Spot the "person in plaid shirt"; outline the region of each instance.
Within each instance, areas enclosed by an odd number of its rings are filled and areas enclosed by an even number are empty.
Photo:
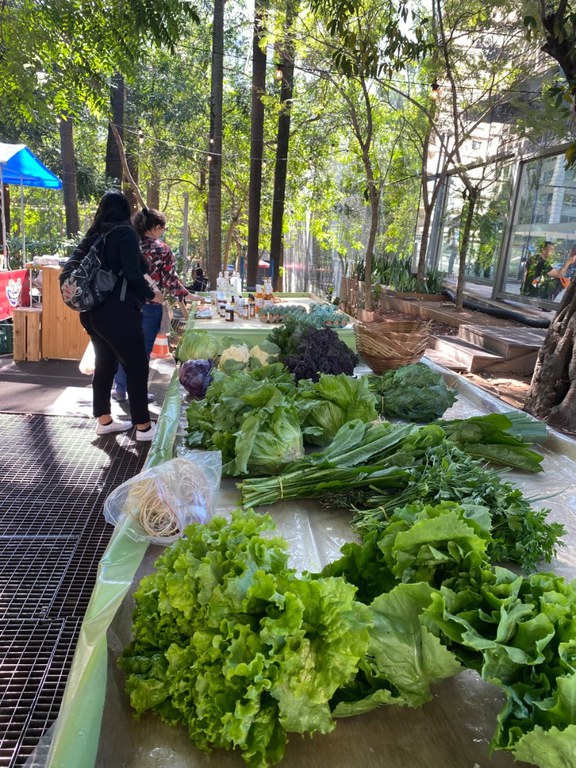
[[[132,221],[135,230],[140,237],[140,247],[142,255],[148,266],[149,276],[159,291],[165,296],[169,294],[179,301],[183,301],[188,298],[196,300],[201,300],[189,292],[177,276],[174,256],[170,248],[162,239],[167,229],[167,217],[162,213],[152,208],[144,208],[133,216]],[[147,357],[150,357],[162,320],[162,304],[148,302],[142,307],[143,329]],[[119,402],[127,401],[125,370],[119,364],[115,379],[115,388],[112,393],[112,398]],[[154,400],[154,395],[148,394],[149,403]]]

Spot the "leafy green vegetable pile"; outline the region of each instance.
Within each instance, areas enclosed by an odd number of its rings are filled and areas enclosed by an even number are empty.
[[[394,370],[387,371],[380,376],[368,375],[367,378],[371,389],[377,397],[379,413],[386,417],[392,417],[415,422],[430,422],[440,417],[456,400],[456,393],[447,387],[443,376],[435,372],[428,366],[422,363],[412,363]]]
[[[230,376],[215,374],[203,400],[191,402],[187,409],[188,428],[187,441],[188,446],[221,451],[223,464],[222,470],[224,475],[263,474],[281,471],[284,466],[303,454],[303,439],[299,413],[294,403],[295,386],[292,378],[280,363],[249,371],[239,371]]]
[[[168,723],[186,727],[194,744],[204,750],[238,748],[249,767],[265,768],[282,760],[288,733],[327,733],[335,727],[334,718],[359,714],[384,704],[419,706],[431,698],[431,685],[468,667],[502,689],[507,699],[491,745],[544,768],[567,768],[576,748],[576,587],[549,573],[523,577],[489,564],[490,516],[484,506],[442,502],[436,505],[417,503],[404,507],[384,532],[373,531],[362,544],[349,543],[342,548],[342,557],[318,574],[298,576],[288,566],[286,542],[261,535],[273,527],[270,518],[236,510],[230,522],[215,517],[209,524],[187,528],[186,537],[169,547],[137,589],[132,640],[119,661],[126,674],[126,688],[137,714],[152,710]]]
[[[223,474],[235,476],[249,473],[272,474],[280,471],[303,453],[303,443],[322,445],[331,442],[339,428],[351,419],[370,421],[376,419],[375,398],[370,391],[365,378],[355,379],[345,375],[321,375],[318,383],[303,379],[297,386],[292,375],[279,363],[253,368],[245,368],[227,376],[219,371],[215,373],[203,400],[191,403],[186,411],[188,423],[187,442],[188,446],[223,451]]]
[[[521,435],[529,439],[542,438],[542,425],[517,412],[418,426],[410,424],[395,425],[385,422],[366,424],[358,420],[345,423],[325,450],[304,456],[284,468],[281,476],[247,478],[239,484],[243,505],[250,507],[271,504],[282,499],[301,498],[319,498],[324,505],[333,508],[350,508],[354,513],[353,525],[363,535],[372,528],[382,529],[387,525],[396,508],[417,500],[429,502],[445,500],[484,505],[489,509],[494,533],[490,553],[496,560],[517,562],[527,571],[543,560],[550,561],[564,533],[562,524],[546,522],[548,510],[535,511],[520,490],[502,481],[500,475],[484,466],[483,458],[511,467],[533,472],[541,471],[542,456],[527,446]]]
[[[152,709],[166,722],[185,726],[193,742],[202,750],[239,748],[247,765],[262,767],[277,763],[283,755],[288,733],[327,733],[335,727],[329,703],[337,689],[356,675],[357,664],[368,648],[369,610],[354,600],[355,589],[340,578],[301,579],[287,566],[287,545],[283,540],[264,538],[261,534],[274,526],[269,518],[249,512],[234,514],[230,523],[219,517],[205,525],[187,528],[186,537],[168,549],[157,562],[155,572],[143,579],[135,595],[136,605],[133,626],[134,641],[126,648],[119,663],[128,676],[126,685],[132,705],[138,714]]]
[[[492,748],[511,750],[516,758],[544,768],[566,768],[573,765],[576,752],[576,586],[552,574],[538,573],[524,578],[504,568],[491,568],[486,556],[489,533],[486,509],[444,502],[435,506],[416,504],[406,507],[381,536],[375,531],[361,544],[345,544],[342,558],[323,569],[322,576],[342,576],[359,588],[358,597],[376,609],[383,599],[402,601],[407,586],[430,587],[429,604],[421,604],[417,619],[411,623],[413,647],[419,648],[432,632],[463,666],[476,670],[486,680],[502,688],[507,701],[499,717]],[[382,694],[380,680],[370,680],[361,661],[358,679],[336,694],[345,702],[334,709],[335,714],[354,714],[386,700],[387,687]],[[390,641],[390,624],[371,629],[371,644],[383,633]],[[395,616],[403,617],[407,608],[403,601]]]

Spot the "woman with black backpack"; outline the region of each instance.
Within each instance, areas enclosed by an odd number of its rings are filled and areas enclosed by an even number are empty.
[[[80,312],[80,321],[92,340],[95,353],[95,368],[93,378],[93,412],[98,421],[96,431],[98,436],[124,431],[136,425],[136,441],[152,441],[157,425],[150,420],[147,391],[148,365],[142,326],[142,306],[146,300],[162,302],[163,296],[151,287],[145,277],[148,267],[141,255],[138,238],[130,220],[130,206],[127,199],[120,191],[112,190],[105,193],[100,202],[92,224],[78,247],[78,251],[86,253],[99,237],[105,233],[101,250],[102,266],[118,275],[114,290],[96,309]],[[132,422],[114,421],[111,415],[111,394],[115,373],[120,362],[126,371],[127,387]]]

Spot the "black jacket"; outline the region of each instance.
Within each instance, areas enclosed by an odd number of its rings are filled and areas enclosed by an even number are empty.
[[[154,299],[154,292],[143,276],[148,272],[147,264],[141,254],[138,237],[131,225],[115,223],[103,226],[101,232],[86,236],[79,245],[78,249],[83,252],[87,252],[100,234],[106,233],[105,245],[102,255],[103,266],[111,270],[125,278],[127,283],[124,301],[131,305],[141,307],[147,299]],[[113,293],[120,296],[124,281],[119,278]]]

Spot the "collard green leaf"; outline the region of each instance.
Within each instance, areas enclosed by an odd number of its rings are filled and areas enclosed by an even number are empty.
[[[420,615],[430,604],[432,588],[424,583],[412,584],[400,584],[389,593],[376,598],[372,604],[374,626],[370,633],[371,637],[368,654],[371,659],[372,675],[385,678],[409,706],[419,706],[430,699],[430,685],[458,673],[461,667],[455,656],[442,645],[439,639],[420,623]]]

